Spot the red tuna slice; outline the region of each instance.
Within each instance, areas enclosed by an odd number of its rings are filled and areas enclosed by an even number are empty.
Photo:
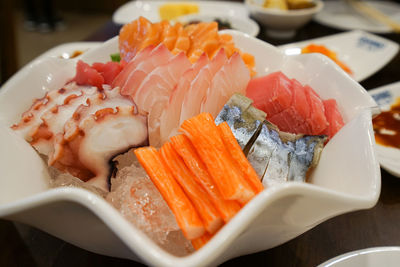
[[[111,85],[114,80],[119,73],[121,72],[122,68],[122,67],[119,63],[115,62],[108,62],[106,63],[93,63],[92,66],[95,69],[103,76],[105,85],[106,84]]]
[[[152,50],[150,54],[146,59],[139,63],[129,76],[121,91],[123,95],[127,95],[133,97],[136,93],[137,90],[143,81],[149,73],[153,71],[156,67],[167,64],[168,62],[173,56],[167,48],[163,44],[159,44],[156,48]]]
[[[341,114],[338,109],[337,103],[335,99],[327,99],[329,100],[324,100],[323,102],[325,109],[325,115],[329,125],[322,133],[326,135],[331,139],[344,125],[343,119],[341,115]]]
[[[220,69],[214,77],[212,81],[211,85],[207,92],[206,96],[202,103],[201,108],[201,112],[206,112],[210,113],[215,118],[226,103],[234,93],[239,93],[244,94],[250,79],[250,75],[249,70],[238,53],[234,53],[231,57],[227,63]]]
[[[249,83],[246,90],[246,96],[250,98],[254,101],[253,105],[257,108],[267,113],[267,117],[272,116],[281,112],[290,106],[292,101],[292,97],[291,82],[282,72],[278,71],[262,77],[252,79]]]
[[[228,60],[226,55],[224,49],[221,49],[215,56],[207,65],[202,68],[191,84],[191,85],[185,96],[182,104],[180,120],[180,125],[184,121],[199,114],[201,109],[201,104],[204,100],[213,78],[215,75]]]
[[[182,51],[181,53],[172,58],[167,64],[155,68],[143,81],[133,98],[138,107],[139,111],[149,113],[148,120],[149,139],[150,145],[157,147],[161,146],[160,135],[160,118],[163,111],[168,103],[171,94],[173,90],[177,85],[180,78],[191,66],[191,64],[184,53]]]
[[[167,105],[164,110],[160,118],[160,138],[162,144],[170,137],[178,134],[178,130],[180,119],[182,104],[185,94],[189,90],[191,83],[199,72],[205,65],[209,63],[208,56],[204,53],[192,67],[185,72],[179,80],[177,85],[172,92],[169,100]]]
[[[310,115],[308,119],[308,122],[311,127],[311,133],[308,134],[316,135],[321,134],[324,129],[328,126],[328,122],[325,116],[325,110],[324,105],[322,101],[318,95],[311,87],[307,85],[308,86],[304,86],[304,88],[306,95],[308,104],[310,107],[311,111]]]
[[[81,60],[80,59],[77,63],[76,68],[76,76],[74,77],[72,81],[74,81],[79,85],[88,85],[95,86],[100,89],[101,89],[103,84],[104,84],[104,79],[103,77],[97,70]]]
[[[118,86],[121,88],[123,88],[127,80],[130,75],[136,68],[141,62],[149,57],[151,52],[154,48],[154,46],[148,46],[148,47],[144,49],[135,55],[135,56],[131,61],[127,63],[124,61],[120,61],[125,63],[122,64],[126,64],[123,68],[123,69],[114,80],[112,84],[113,88]]]
[[[268,117],[268,120],[278,126],[280,130],[288,132],[295,133],[311,134],[311,127],[307,119],[310,115],[310,108],[307,101],[307,97],[305,93],[304,87],[295,79],[291,79],[292,85],[291,87],[292,91],[292,103],[290,107],[279,113],[271,117]]]

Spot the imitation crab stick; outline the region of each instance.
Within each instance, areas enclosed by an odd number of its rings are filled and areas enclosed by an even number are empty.
[[[192,245],[194,249],[198,250],[199,249],[207,243],[212,237],[212,235],[208,233],[205,233],[204,235],[198,238],[191,240]]]
[[[255,194],[250,185],[247,183],[242,174],[237,168],[232,160],[230,155],[220,137],[219,131],[210,113],[202,113],[194,117],[183,122],[180,128],[189,138],[196,149],[202,160],[205,164],[218,189],[221,193],[224,199],[236,200],[243,204],[247,203]]]
[[[218,125],[218,129],[220,130],[221,137],[227,149],[243,174],[247,182],[252,186],[253,190],[257,193],[261,192],[264,188],[257,174],[244,154],[241,148],[226,121]]]
[[[207,192],[211,200],[222,217],[224,222],[228,222],[240,209],[240,205],[236,201],[230,200],[225,200],[222,196],[208,172],[206,167],[200,158],[190,141],[185,135],[181,134],[173,137],[171,137],[171,143],[176,151],[181,157],[192,174],[197,183],[201,185],[203,189]]]
[[[200,237],[205,233],[205,229],[203,223],[194,207],[179,185],[175,180],[173,176],[163,161],[156,149],[152,147],[144,147],[136,149],[134,152],[139,161],[149,176],[152,181],[156,186],[163,197],[174,214],[177,222],[186,238],[190,240]]]
[[[214,233],[223,225],[223,221],[217,210],[215,209],[206,192],[195,181],[192,174],[183,161],[179,155],[174,149],[171,143],[166,142],[160,149],[160,153],[164,160],[167,166],[190,200],[200,216],[203,220],[206,229],[210,234]]]

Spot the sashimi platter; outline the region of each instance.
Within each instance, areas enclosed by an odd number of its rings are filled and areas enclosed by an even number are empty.
[[[216,21],[185,25],[166,21],[152,22],[142,16],[120,28],[120,35],[74,59],[44,58],[26,67],[6,83],[0,92],[0,134],[20,144],[17,152],[1,151],[1,168],[9,170],[7,176],[1,175],[0,180],[4,189],[15,193],[0,198],[0,216],[33,225],[78,246],[102,254],[133,259],[157,266],[192,266],[218,264],[230,258],[263,250],[282,244],[335,215],[376,205],[380,189],[380,171],[375,155],[371,117],[378,112],[376,104],[365,90],[332,61],[320,55],[309,54],[290,57],[269,44],[234,30],[219,31]],[[16,159],[30,154],[45,166],[36,178],[13,173],[23,164],[7,153],[14,153]],[[17,183],[29,185],[24,193],[18,193]],[[2,147],[9,147],[10,141],[2,141]]]

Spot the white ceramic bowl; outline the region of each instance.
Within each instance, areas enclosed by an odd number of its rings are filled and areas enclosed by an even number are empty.
[[[282,10],[267,8],[265,8],[255,0],[245,0],[246,5],[248,8],[252,17],[253,17],[262,25],[266,28],[267,34],[273,37],[282,38],[289,38],[295,35],[296,30],[300,28],[310,21],[314,15],[318,13],[323,7],[323,2],[320,0],[314,0],[315,6],[311,8],[300,9],[296,10]]]
[[[240,31],[254,37],[258,35],[259,31],[259,27],[257,23],[253,20],[247,17],[236,17],[227,15],[219,14],[189,14],[191,15],[180,16],[175,20],[184,23],[188,23],[192,21],[210,22],[218,19],[223,22],[228,22],[231,26],[232,29]]]
[[[376,204],[380,191],[380,168],[375,156],[371,114],[377,111],[376,104],[366,91],[331,61],[320,55],[314,54],[287,56],[275,47],[237,31],[225,31],[232,34],[238,47],[255,55],[257,72],[261,75],[281,69],[287,75],[313,87],[324,98],[336,98],[346,124],[341,130],[326,146],[322,153],[319,165],[313,172],[309,183],[292,182],[264,190],[250,202],[201,249],[186,257],[176,257],[164,251],[128,222],[111,206],[103,199],[85,190],[76,188],[62,188],[50,189],[46,183],[47,170],[33,149],[23,140],[14,134],[9,128],[29,106],[33,98],[42,96],[46,90],[58,88],[73,75],[76,59],[66,60],[55,58],[42,59],[26,67],[9,80],[0,91],[0,151],[0,217],[34,226],[75,245],[96,253],[137,260],[156,266],[199,266],[216,265],[231,258],[268,249],[282,244],[334,216],[356,210],[369,208]],[[83,54],[80,58],[89,63],[96,61],[105,62],[118,48],[117,37]]]

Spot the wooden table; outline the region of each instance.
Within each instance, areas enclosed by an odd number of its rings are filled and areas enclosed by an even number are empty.
[[[382,189],[379,201],[375,207],[371,209],[349,213],[331,219],[319,225],[300,236],[282,245],[272,249],[254,254],[241,257],[226,262],[221,266],[315,266],[335,256],[351,251],[370,247],[383,246],[400,246],[400,178],[396,178],[382,169]],[[59,240],[33,228],[0,220],[0,242],[1,246],[0,261],[0,266],[98,266],[143,266],[141,264],[126,260],[102,256],[91,253]],[[361,83],[367,90],[398,81],[400,76],[400,53],[390,63],[377,73]],[[300,30],[294,38],[287,40],[277,40],[269,38],[262,33],[263,29],[258,37],[275,45],[289,43],[333,34],[341,32],[312,22]],[[114,24],[110,21],[85,41],[103,41],[118,34],[120,26]],[[381,35],[400,44],[400,35],[391,34]]]

